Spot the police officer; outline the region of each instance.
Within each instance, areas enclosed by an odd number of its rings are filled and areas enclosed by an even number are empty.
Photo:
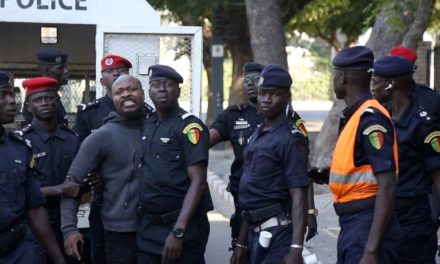
[[[38,66],[41,76],[45,77],[49,77],[54,79],[58,81],[58,85],[56,89],[58,93],[60,86],[67,84],[69,76],[67,65],[68,54],[59,50],[52,48],[42,48],[37,51],[37,60]],[[68,125],[68,118],[65,109],[58,95],[57,104],[57,121],[66,125]],[[25,124],[30,124],[33,118],[26,105],[27,102],[25,101],[23,109],[23,116],[25,120]]]
[[[26,215],[31,228],[44,246],[50,256],[55,263],[64,263],[63,257],[54,237],[47,214],[43,206],[45,202],[44,197],[39,189],[34,177],[34,169],[36,165],[36,161],[32,158],[30,150],[30,144],[26,142],[20,137],[16,135],[7,133],[2,125],[13,122],[16,111],[16,106],[14,98],[13,88],[10,84],[8,74],[0,71],[0,157],[0,199],[1,203],[0,216],[0,263],[32,263],[34,260],[34,253],[28,241],[26,241],[25,216]]]
[[[32,153],[37,165],[36,169],[38,173],[37,179],[41,190],[46,199],[45,209],[48,211],[50,221],[54,230],[56,238],[60,246],[63,247],[63,238],[61,233],[60,210],[60,202],[61,196],[76,197],[79,191],[79,184],[66,180],[66,175],[71,163],[75,156],[79,145],[78,140],[75,134],[63,124],[58,124],[57,119],[57,99],[56,88],[59,84],[55,79],[47,77],[38,77],[23,81],[23,86],[26,90],[27,107],[34,117],[32,123],[19,132],[23,138],[30,141],[32,145]],[[28,234],[36,255],[36,263],[50,263],[49,258],[47,254],[32,233]]]
[[[155,105],[156,111],[146,122],[145,127],[147,135],[147,149],[144,156],[143,173],[140,182],[140,224],[138,228],[138,244],[139,248],[138,263],[205,263],[204,254],[209,234],[209,224],[206,211],[213,209],[206,180],[207,174],[209,139],[208,129],[199,119],[179,107],[178,100],[180,93],[179,84],[183,82],[183,77],[172,68],[164,65],[154,65],[149,68],[150,84],[149,95]]]
[[[435,256],[437,245],[436,227],[431,218],[431,212],[428,198],[433,180],[438,191],[440,188],[440,130],[439,125],[429,112],[420,104],[413,88],[412,76],[413,64],[404,58],[397,56],[385,56],[375,62],[372,86],[372,93],[378,100],[390,107],[397,137],[399,153],[399,175],[395,206],[397,218],[403,230],[403,235],[400,246],[398,263],[436,263]]]
[[[210,130],[210,145],[213,146],[221,141],[230,141],[234,152],[234,160],[231,166],[231,173],[229,177],[228,189],[231,193],[234,199],[235,211],[230,220],[232,243],[232,249],[234,248],[238,235],[239,229],[241,225],[241,212],[238,206],[239,196],[238,191],[239,185],[239,181],[243,171],[243,152],[247,144],[247,140],[257,127],[257,126],[263,122],[263,117],[258,110],[257,103],[257,85],[260,73],[265,66],[254,62],[248,62],[243,65],[244,79],[243,84],[248,96],[248,103],[241,105],[234,105],[229,107],[219,114],[212,126]],[[304,122],[296,112],[291,109],[289,103],[288,114],[294,124],[307,136],[307,133]],[[311,239],[316,233],[316,217],[314,220],[314,229],[308,233]],[[312,198],[311,203],[309,207],[311,212],[315,212]],[[313,189],[310,191],[313,193]]]
[[[371,98],[369,91],[371,76],[370,70],[373,66],[374,56],[372,51],[364,46],[356,46],[343,49],[333,58],[334,74],[333,81],[336,97],[345,101],[347,105],[340,123],[339,134],[331,163],[329,187],[333,194],[335,211],[339,216],[339,221],[341,228],[337,248],[338,263],[394,263],[397,257],[398,239],[401,231],[393,212],[393,203],[396,190],[398,157],[394,129],[388,111],[377,101]]]
[[[145,136],[143,132],[143,123],[145,118],[144,93],[140,80],[130,75],[121,75],[112,85],[112,98],[117,112],[111,112],[104,125],[85,139],[67,174],[74,182],[81,183],[90,171],[97,171],[102,179],[103,187],[103,208],[101,214],[104,230],[106,262],[110,264],[115,263],[127,264],[136,263],[137,252],[136,235],[137,226],[136,211],[138,203],[138,181],[141,171],[141,160],[145,147]],[[79,201],[63,197],[61,204],[62,220],[62,229],[65,240],[65,248],[68,255],[80,258],[77,243],[83,239],[76,226]]]
[[[127,59],[117,55],[110,54],[101,58],[101,76],[100,80],[101,84],[105,89],[106,95],[94,101],[84,104],[79,104],[75,124],[73,130],[78,136],[81,142],[88,136],[99,128],[104,124],[104,120],[112,111],[116,111],[112,98],[112,92],[111,90],[113,82],[122,74],[128,74],[132,64]],[[91,206],[89,218],[91,242],[91,254],[92,262],[96,264],[105,264],[105,248],[104,231],[101,219],[101,211],[103,202],[102,191],[98,188],[94,190]]]
[[[292,80],[287,70],[278,65],[268,65],[263,70],[259,79],[258,98],[259,107],[264,117],[264,121],[252,135],[244,154],[244,169],[239,188],[240,198],[239,204],[243,211],[244,218],[237,244],[231,259],[231,263],[244,263],[245,250],[250,249],[250,263],[302,263],[302,253],[306,222],[308,179],[307,175],[308,143],[305,135],[294,125],[290,121],[286,114],[285,110],[291,99],[290,87]],[[270,244],[265,247],[259,241],[263,235],[263,231],[271,233]]]

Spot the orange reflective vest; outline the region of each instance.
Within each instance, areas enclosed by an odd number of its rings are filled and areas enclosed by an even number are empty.
[[[354,160],[355,141],[362,113],[368,108],[373,108],[378,110],[391,120],[389,113],[376,99],[369,99],[360,106],[350,118],[340,134],[337,141],[330,171],[330,175],[329,186],[332,192],[335,203],[342,203],[360,199],[364,199],[376,195],[378,191],[378,184],[372,168],[370,164],[363,165],[359,167],[355,167]],[[394,133],[394,144],[393,142],[394,157],[396,164],[396,176],[398,165],[398,151],[396,137]]]

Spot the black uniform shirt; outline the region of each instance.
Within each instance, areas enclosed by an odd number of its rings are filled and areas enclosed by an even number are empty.
[[[147,149],[144,156],[143,171],[139,186],[140,196],[140,201],[148,212],[157,213],[164,213],[181,208],[185,196],[190,185],[190,180],[186,168],[199,162],[208,162],[209,136],[209,132],[205,125],[196,117],[189,114],[184,110],[178,107],[160,120],[159,120],[156,113],[146,120],[145,127],[147,138]]]
[[[394,123],[397,135],[399,154],[399,172],[397,197],[411,197],[429,194],[431,192],[432,180],[430,171],[440,169],[440,131],[439,124],[435,122],[432,114],[424,110],[425,108],[421,106],[413,99],[411,103],[399,119]]]
[[[375,174],[388,171],[394,171],[396,167],[395,164],[393,147],[394,137],[394,129],[390,119],[389,119],[377,109],[369,108],[363,112],[361,117],[359,127],[356,134],[354,156],[354,163],[357,167],[368,164],[371,165]],[[344,117],[340,120],[339,132],[341,132],[347,122],[357,109],[367,100],[372,99],[371,95],[367,95],[352,106],[343,110]]]
[[[53,186],[63,183],[65,179],[70,166],[76,154],[79,147],[79,143],[75,134],[63,125],[60,125],[52,135],[42,128],[40,123],[34,119],[31,124],[24,128],[21,132],[22,137],[30,141],[32,145],[32,156],[37,163],[36,169],[38,182],[40,187]],[[47,202],[46,207],[49,211],[51,222],[60,222],[59,211],[60,196],[51,196],[46,198]]]
[[[415,87],[413,91],[412,96],[419,106],[419,108],[423,108],[423,110],[424,110],[431,113],[431,118],[433,118],[437,120],[440,120],[440,94],[436,91],[430,88],[423,85],[417,84],[415,84]]]
[[[302,133],[289,123],[287,118],[267,131],[263,131],[264,124],[260,126],[257,130],[251,137],[245,152],[244,170],[240,181],[239,198],[240,207],[244,210],[252,210],[264,207],[279,202],[289,201],[290,197],[289,189],[297,187],[307,187],[309,182],[307,174],[308,168],[308,143],[306,138]]]
[[[239,186],[239,179],[243,172],[243,153],[248,141],[249,137],[254,133],[256,128],[263,122],[263,116],[258,112],[256,108],[249,104],[243,105],[234,105],[229,107],[219,114],[212,126],[212,127],[218,131],[223,141],[230,141],[234,152],[234,160],[231,166],[230,187],[232,193],[237,193]],[[290,110],[289,116],[297,127],[305,134],[307,134],[304,126],[304,122],[295,111]]]
[[[33,160],[30,148],[20,137],[10,134],[5,134],[3,128],[0,128],[0,206],[0,232],[2,232],[13,223],[21,218],[24,218],[24,214],[27,210],[39,207],[45,203],[44,197],[35,181],[33,168],[35,165],[35,160]]]

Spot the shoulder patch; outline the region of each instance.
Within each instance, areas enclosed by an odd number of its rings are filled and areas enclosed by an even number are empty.
[[[308,134],[307,130],[305,126],[305,121],[302,119],[298,119],[295,123],[295,125],[302,134],[306,137],[308,136]]]
[[[429,144],[430,144],[434,151],[438,153],[440,153],[440,131],[435,131],[431,133],[427,135],[428,136],[424,139],[424,143]]]
[[[199,142],[200,138],[200,132],[204,130],[203,129],[201,125],[197,123],[193,122],[194,123],[191,123],[186,126],[185,127],[182,132],[186,135],[187,139],[193,144],[197,144]]]
[[[11,138],[25,145],[30,148],[32,147],[32,146],[30,141],[26,139],[26,140],[24,139],[19,135],[15,133],[9,133],[10,138]]]
[[[384,142],[384,138],[383,133],[387,133],[387,129],[381,125],[375,124],[377,125],[372,125],[368,127],[364,130],[362,134],[368,136],[369,141],[373,148],[377,149],[375,150],[380,150],[383,146]]]

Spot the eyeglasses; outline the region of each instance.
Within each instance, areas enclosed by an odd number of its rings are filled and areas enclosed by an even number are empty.
[[[175,81],[171,80],[153,80],[149,82],[150,85],[150,89],[158,89],[162,87],[165,87],[167,89],[173,88],[177,86],[177,83]]]

